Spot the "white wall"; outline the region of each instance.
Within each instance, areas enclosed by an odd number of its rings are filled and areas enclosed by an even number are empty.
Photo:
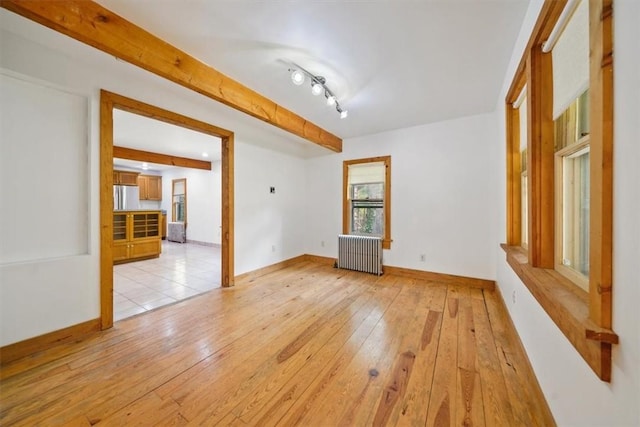
[[[305,171],[306,162],[301,159],[248,144],[235,142],[236,159],[242,158],[243,162],[237,161],[235,171],[235,216],[236,224],[235,233],[236,275],[297,256],[305,253],[306,231],[313,226],[305,219],[306,183]],[[270,187],[275,187],[275,194],[270,194]]]
[[[163,192],[161,206],[167,213],[167,221],[171,222],[172,208],[171,198],[172,194],[172,179],[186,178],[187,186],[187,239],[203,243],[221,244],[221,165],[220,161],[212,162],[212,171],[187,168],[172,168],[162,172]],[[212,139],[214,143],[219,144],[219,142]]]
[[[494,148],[487,150],[497,138],[494,114],[486,114],[345,140],[342,153],[307,160],[308,185],[307,190],[307,252],[330,257],[337,257],[337,234],[342,233],[342,160],[391,155],[391,249],[384,252],[384,264],[421,270],[489,279],[495,279],[495,254],[494,247],[498,199],[499,195],[495,184],[497,170],[501,170]],[[420,262],[420,254],[426,255],[426,262]]]
[[[25,76],[41,80],[87,97],[89,101],[89,147],[88,170],[89,254],[79,263],[72,260],[55,268],[55,276],[50,277],[41,270],[18,266],[10,275],[3,273],[0,277],[0,347],[12,343],[99,317],[99,89],[105,89],[209,123],[235,131],[236,152],[235,157],[235,240],[236,274],[265,266],[303,253],[300,241],[304,209],[296,209],[304,189],[304,160],[252,146],[258,144],[295,151],[301,142],[279,137],[282,132],[253,119],[249,125],[238,117],[243,116],[204,97],[81,44],[2,9],[0,15],[0,67]],[[34,141],[34,148],[51,149],[46,140]],[[268,185],[278,186],[278,193],[268,199]],[[11,107],[0,100],[0,111],[10,111]],[[38,189],[23,188],[36,198]],[[197,193],[190,201],[197,199]]]
[[[614,264],[613,329],[620,337],[620,344],[613,347],[613,367],[611,383],[601,382],[542,309],[505,261],[505,253],[497,246],[505,237],[505,201],[501,198],[499,239],[494,245],[498,260],[497,281],[504,296],[516,293],[516,304],[506,297],[509,310],[557,423],[561,426],[640,426],[640,321],[637,308],[640,301],[640,287],[637,282],[640,275],[640,228],[638,222],[640,207],[640,175],[637,168],[640,163],[640,89],[640,53],[638,49],[640,13],[640,3],[635,0],[615,0],[614,5],[614,48],[615,54],[614,73],[614,121]],[[532,2],[521,38],[515,48],[511,66],[506,76],[503,93],[498,103],[498,129],[501,137],[495,142],[500,148],[501,165],[505,165],[504,97],[542,2],[537,0]],[[500,174],[500,193],[506,192],[505,175]]]

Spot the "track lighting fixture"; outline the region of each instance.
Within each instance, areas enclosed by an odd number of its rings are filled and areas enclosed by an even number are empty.
[[[321,76],[315,76],[308,71],[296,64],[291,63],[289,70],[291,73],[291,80],[296,85],[302,85],[307,77],[310,79],[311,85],[311,91],[313,95],[318,96],[323,93],[326,99],[327,106],[334,106],[342,119],[346,118],[348,115],[348,111],[343,109],[340,105],[336,97],[326,85],[326,79]]]

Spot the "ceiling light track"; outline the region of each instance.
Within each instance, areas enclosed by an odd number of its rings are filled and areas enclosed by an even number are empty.
[[[335,95],[326,85],[326,79],[321,76],[317,76],[311,73],[302,67],[294,63],[290,64],[289,72],[291,72],[291,80],[296,85],[301,85],[305,82],[306,78],[309,78],[311,85],[311,91],[313,95],[317,96],[324,93],[326,100],[327,106],[335,106],[336,110],[340,115],[340,118],[345,119],[348,115],[348,111],[342,108]]]

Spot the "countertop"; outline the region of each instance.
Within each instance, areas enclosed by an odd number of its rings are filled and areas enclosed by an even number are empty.
[[[146,209],[140,208],[142,209],[128,209],[120,210],[114,209],[114,213],[131,212],[159,212],[163,215],[166,215],[166,210],[154,209]]]

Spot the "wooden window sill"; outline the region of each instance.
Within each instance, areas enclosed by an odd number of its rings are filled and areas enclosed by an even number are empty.
[[[528,262],[527,253],[520,247],[501,244],[506,253],[507,262],[554,322],[598,376],[601,380],[609,382],[611,378],[611,344],[618,344],[618,336],[611,330],[598,327],[589,317],[589,295],[555,270],[532,267]]]

